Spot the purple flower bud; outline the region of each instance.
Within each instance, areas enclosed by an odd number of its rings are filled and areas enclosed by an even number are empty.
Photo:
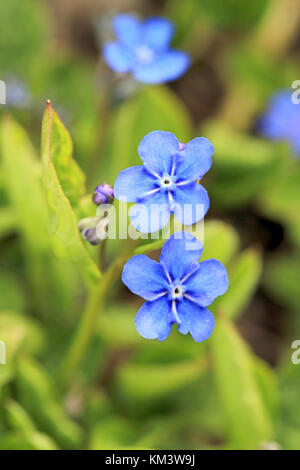
[[[96,227],[92,227],[85,230],[82,234],[85,240],[87,240],[90,244],[95,246],[101,242],[101,241],[97,236],[97,232]]]
[[[114,191],[112,187],[108,184],[104,183],[99,185],[95,188],[93,195],[93,202],[97,205],[112,203],[114,199]]]

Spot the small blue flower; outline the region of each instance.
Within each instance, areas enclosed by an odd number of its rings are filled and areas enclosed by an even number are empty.
[[[276,94],[272,99],[266,113],[260,120],[259,125],[259,129],[262,134],[268,138],[274,140],[285,140],[291,143],[295,154],[300,157],[300,104],[293,103],[292,98],[292,93],[287,89]]]
[[[171,331],[172,324],[177,323],[179,332],[186,335],[189,331],[196,342],[205,341],[211,334],[215,323],[213,315],[207,308],[217,297],[225,293],[228,287],[228,276],[225,268],[218,260],[212,259],[199,263],[203,248],[202,243],[188,232],[176,232],[167,240],[162,249],[159,263],[143,255],[137,255],[131,258],[124,267],[122,278],[123,283],[134,293],[142,297],[146,300],[138,312],[135,319],[135,326],[140,335],[147,339],[157,339],[161,341],[167,338]]]
[[[115,71],[119,73],[131,73],[137,81],[154,84],[161,83],[176,79],[182,75],[187,69],[190,63],[189,56],[183,52],[169,49],[169,45],[173,32],[173,24],[169,21],[165,19],[156,17],[149,19],[141,23],[136,17],[126,14],[120,14],[114,18],[114,30],[117,38],[117,42],[109,42],[104,45],[103,52],[104,58],[108,65]]]
[[[187,144],[180,144],[173,133],[161,131],[153,131],[143,138],[138,148],[139,156],[145,165],[130,167],[120,172],[114,186],[115,197],[122,201],[140,203],[130,208],[129,214],[131,222],[138,231],[145,233],[154,232],[164,227],[167,223],[172,212],[179,222],[186,225],[191,225],[203,218],[209,207],[209,199],[206,191],[201,184],[195,183],[210,169],[212,161],[213,146],[209,140],[203,137],[193,139]]]
[[[30,102],[30,96],[26,84],[22,80],[15,78],[10,78],[6,80],[6,103],[8,106],[24,108],[28,106]]]

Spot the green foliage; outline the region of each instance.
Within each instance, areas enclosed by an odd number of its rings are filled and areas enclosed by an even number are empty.
[[[34,149],[25,132],[17,123],[10,118],[6,117],[3,121],[1,129],[2,133],[1,143],[2,147],[3,165],[6,177],[5,182],[10,200],[14,208],[17,220],[18,227],[21,231],[27,244],[32,251],[37,251],[42,252],[46,251],[48,246],[47,228],[47,206],[46,206],[41,183],[41,169],[35,153]]]
[[[71,138],[67,130],[54,110],[51,110],[51,131],[49,131],[51,142],[51,149],[52,161],[56,171],[58,179],[66,196],[70,201],[74,205],[78,204],[79,200],[85,193],[85,176],[74,159],[72,158],[73,146]]]
[[[273,145],[261,139],[248,136],[239,132],[234,131],[221,122],[208,124],[201,132],[208,137],[213,143],[215,150],[213,158],[213,169],[211,175],[212,180],[210,186],[215,202],[224,207],[232,207],[241,206],[254,199],[264,188],[266,181],[270,176],[270,172],[273,172],[280,158]]]
[[[22,76],[24,72],[37,54],[41,52],[41,46],[45,37],[46,19],[41,2],[34,0],[27,0],[23,2],[16,0],[12,0],[8,2],[1,2],[0,9],[0,16],[2,20],[2,25],[0,39],[0,69],[8,74],[18,73]]]
[[[196,0],[157,2],[157,13],[173,20],[176,29],[172,45],[191,54],[192,65],[188,73],[175,83],[155,86],[137,85],[130,97],[115,97],[129,81],[108,71],[94,54],[92,27],[84,20],[78,27],[71,1],[69,13],[58,20],[52,2],[10,0],[0,3],[0,80],[22,80],[29,93],[28,107],[0,105],[0,341],[6,345],[6,364],[0,364],[0,449],[52,450],[57,449],[259,449],[273,441],[283,449],[300,449],[299,366],[291,362],[292,342],[299,337],[300,227],[300,166],[288,143],[271,142],[258,135],[258,121],[273,94],[287,87],[299,76],[297,29],[292,20],[299,15],[297,2],[282,0]],[[203,180],[212,204],[204,222],[203,259],[217,258],[226,266],[229,276],[229,290],[209,307],[217,323],[210,340],[199,344],[178,332],[175,325],[168,339],[162,342],[145,340],[136,331],[133,319],[143,300],[129,294],[120,281],[123,264],[132,254],[145,254],[157,260],[164,240],[108,240],[98,248],[88,245],[78,234],[78,220],[96,215],[90,192],[96,184],[106,181],[113,184],[120,170],[141,163],[136,149],[145,134],[158,129],[173,132],[182,143],[200,134],[210,139],[215,147],[212,168]],[[38,158],[42,104],[48,99],[54,103],[57,114],[48,101],[42,124],[42,156]],[[80,29],[80,49],[77,41],[61,42],[75,30],[76,38]],[[96,266],[96,258],[102,259],[103,275]],[[282,21],[284,7],[290,21]],[[280,238],[271,223],[279,225]],[[272,361],[272,368],[260,356]],[[247,322],[241,318],[247,310]]]
[[[19,397],[24,405],[25,410],[35,419],[41,429],[53,436],[61,445],[67,448],[72,448],[78,446],[81,440],[82,432],[78,425],[69,419],[62,407],[57,400],[53,382],[47,372],[36,363],[31,360],[25,359],[19,360],[17,375],[17,384]]]
[[[59,180],[56,169],[53,162],[53,155],[55,155],[56,161],[56,166],[58,166],[58,158],[65,155],[60,146],[69,144],[65,141],[69,139],[60,122],[56,117],[53,117],[53,111],[49,102],[45,110],[42,128],[42,150],[43,172],[43,178],[50,215],[50,234],[52,247],[56,255],[79,265],[87,276],[94,281],[99,278],[99,273],[97,268],[85,249],[79,235],[76,219],[69,200],[65,194]],[[69,189],[74,185],[68,180]],[[78,171],[77,167],[73,166],[76,170],[78,176]],[[53,121],[54,123],[54,133],[53,134]]]
[[[253,370],[253,364],[254,358],[242,339],[229,321],[224,318],[219,317],[217,327],[212,339],[211,345],[215,361],[216,381],[220,398],[222,402],[227,423],[227,431],[229,439],[229,447],[236,449],[257,449],[263,442],[271,439],[273,434],[271,422]]]
[[[298,312],[300,305],[299,293],[300,273],[300,262],[299,253],[291,255],[285,255],[279,256],[269,261],[266,267],[264,278],[264,282],[265,286],[274,299],[283,304],[285,304],[294,309]]]
[[[249,28],[257,23],[265,11],[270,0],[255,0],[246,3],[242,3],[238,0],[196,0],[198,3],[202,11],[215,23],[222,29],[235,28],[243,30]]]
[[[229,289],[221,298],[217,300],[214,306],[214,309],[219,308],[228,318],[235,319],[240,314],[242,314],[250,301],[259,282],[262,269],[262,261],[260,256],[256,251],[249,249],[240,254],[229,267]]]
[[[139,94],[134,98],[129,101],[124,103],[113,115],[109,134],[108,151],[102,171],[105,178],[110,177],[110,183],[114,181],[120,171],[127,167],[142,164],[137,152],[137,147],[144,136],[148,133],[154,130],[164,130],[172,132],[177,136],[180,141],[185,142],[191,138],[191,125],[189,117],[184,107],[176,96],[169,89],[162,87],[148,87],[140,90]]]

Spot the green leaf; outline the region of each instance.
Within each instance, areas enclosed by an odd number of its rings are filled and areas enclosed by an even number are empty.
[[[18,226],[18,221],[17,217],[12,208],[6,207],[2,207],[0,210],[0,236],[1,238],[6,236],[10,233],[14,231]]]
[[[12,310],[20,312],[24,312],[26,308],[25,292],[21,285],[20,280],[14,275],[10,272],[4,270],[0,270],[0,311],[7,310]]]
[[[287,151],[284,159],[268,185],[263,192],[258,195],[258,202],[257,206],[260,211],[269,218],[271,217],[282,222],[286,227],[292,239],[300,246],[300,217],[299,213],[300,201],[300,171],[298,161]]]
[[[215,220],[210,220],[205,222],[204,229],[204,248],[203,255],[200,261],[212,258],[218,259],[220,261],[224,264],[227,265],[233,256],[237,251],[239,247],[239,238],[237,233],[233,227],[221,221]]]
[[[90,439],[89,450],[104,450],[111,449],[120,450],[124,449],[131,450],[138,448],[133,444],[138,438],[138,432],[134,427],[132,421],[126,419],[118,416],[111,416],[103,420],[93,428]]]
[[[117,380],[117,385],[120,392],[126,399],[137,404],[151,402],[168,396],[179,389],[196,380],[203,372],[205,366],[203,361],[192,360],[194,361],[183,361],[179,363],[169,364],[149,364],[145,365],[135,364],[130,364],[122,368],[119,372]]]
[[[234,319],[244,311],[250,301],[259,282],[262,270],[262,262],[260,254],[257,251],[250,249],[243,252],[234,262],[229,269],[229,287],[226,293],[215,302],[214,308],[222,311],[229,318]]]
[[[275,170],[281,157],[280,151],[281,147],[278,148],[271,143],[255,137],[250,137],[245,134],[234,131],[223,123],[219,123],[215,122],[205,126],[202,132],[213,143],[215,150],[213,157],[213,166],[210,175],[210,195],[215,199],[215,203],[221,206],[240,206],[248,202],[251,198],[255,198],[266,184],[266,180]]]
[[[40,164],[36,157],[35,151],[24,130],[14,121],[10,118],[6,117],[3,121],[1,142],[2,146],[3,164],[6,176],[5,181],[8,194],[13,207],[18,226],[31,250],[35,252],[46,252],[48,248],[47,225],[47,207],[43,195],[41,183],[41,171]]]
[[[20,431],[25,432],[23,433],[31,432],[36,430],[35,425],[28,413],[24,410],[20,404],[13,400],[11,398],[5,402],[5,406],[6,418],[10,428]]]
[[[52,439],[48,436],[39,432],[34,431],[32,432],[23,433],[17,432],[11,432],[7,433],[0,437],[0,450],[58,450],[57,446]]]
[[[57,156],[57,148],[59,144],[56,140],[57,133],[53,133],[53,111],[50,103],[48,101],[44,114],[42,128],[42,149],[43,171],[43,178],[50,215],[50,231],[52,247],[56,255],[77,264],[93,283],[99,279],[99,271],[95,264],[89,256],[85,248],[79,235],[76,217],[72,209],[70,202],[64,193],[57,174],[53,161],[53,152],[55,151]]]
[[[265,362],[259,358],[253,356],[253,372],[263,400],[264,400],[264,405],[269,414],[269,417],[272,422],[276,422],[278,417],[279,407],[279,388],[278,379],[276,374],[274,370]]]
[[[80,198],[85,194],[85,176],[76,162],[72,157],[73,151],[73,146],[71,138],[67,130],[62,122],[56,112],[52,109],[51,147],[52,161],[56,170],[58,179],[67,198],[68,198],[72,205],[78,205]]]
[[[283,447],[285,449],[292,450],[299,449],[300,443],[300,435],[299,431],[300,425],[300,412],[299,407],[295,405],[298,403],[299,397],[300,378],[299,369],[299,365],[292,364],[289,360],[281,370],[279,376],[280,384],[279,382],[280,392],[280,413],[278,427],[278,438],[279,442]]]
[[[198,3],[200,8],[218,27],[226,29],[233,29],[231,28],[239,29],[243,31],[253,26],[262,16],[270,0],[253,0],[242,5],[238,0],[196,0]]]
[[[43,368],[33,361],[28,359],[21,359],[18,364],[17,375],[16,379],[18,394],[25,409],[35,421],[40,429],[54,437],[60,444],[66,448],[75,448],[79,446],[82,436],[82,431],[80,427],[68,417],[56,399],[54,383]]]
[[[274,257],[268,261],[264,275],[264,285],[273,298],[277,301],[294,309],[298,312],[300,307],[299,289],[300,281],[300,256],[295,252],[293,255],[283,255]]]
[[[138,165],[142,163],[137,153],[137,149],[140,142],[145,135],[154,130],[161,130],[173,132],[180,141],[187,142],[191,137],[191,124],[186,110],[176,96],[168,89],[164,87],[145,87],[140,92],[138,96],[131,100],[124,103],[115,113],[112,118],[109,140],[107,144],[107,154],[103,162],[102,173],[107,179],[112,178],[111,182],[113,182],[121,170],[134,165]]]
[[[253,372],[253,363],[254,359],[252,354],[232,324],[223,317],[219,317],[210,343],[214,358],[215,366],[216,380],[219,396],[223,406],[224,415],[229,441],[229,446],[234,449],[257,449],[263,441],[271,440],[272,436],[272,426],[270,421],[269,414],[265,406],[263,397],[257,382],[257,378]]]
[[[10,363],[16,355],[22,351],[22,353],[28,352],[26,353],[36,354],[40,353],[45,348],[46,338],[44,332],[36,321],[24,315],[22,315],[13,311],[2,311],[0,314],[0,324],[1,340],[5,342],[6,346],[7,359],[7,363]]]

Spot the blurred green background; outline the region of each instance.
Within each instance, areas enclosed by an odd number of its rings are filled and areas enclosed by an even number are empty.
[[[296,0],[170,0],[166,1],[68,0],[12,0],[0,3],[0,77],[7,85],[7,105],[0,105],[0,340],[6,343],[7,365],[0,365],[0,449],[300,449],[300,365],[292,364],[292,342],[300,338],[300,164],[287,143],[269,142],[257,133],[257,122],[272,94],[300,78],[300,3]],[[212,306],[217,325],[210,339],[201,345],[174,330],[165,342],[143,340],[134,329],[134,316],[142,301],[125,290],[119,275],[105,279],[109,294],[99,305],[90,340],[74,367],[69,369],[66,355],[88,299],[101,283],[96,265],[100,249],[89,246],[78,237],[77,223],[81,218],[96,215],[90,198],[95,185],[104,181],[113,184],[119,171],[138,162],[137,145],[145,134],[156,129],[173,131],[183,143],[200,134],[209,138],[215,146],[212,169],[203,181],[212,202],[205,221],[205,258],[219,258],[229,270],[230,286],[228,292]],[[120,11],[136,12],[143,16],[162,15],[174,21],[176,29],[173,45],[192,54],[191,70],[173,84],[154,86],[137,86],[126,78],[116,77],[101,60],[101,43],[106,36],[110,18]],[[47,98],[66,127],[54,115],[52,155],[40,149],[41,123]],[[107,242],[107,265],[129,249],[125,241],[116,240]],[[46,143],[48,130],[46,115],[43,128]],[[146,248],[156,258],[155,246]]]

